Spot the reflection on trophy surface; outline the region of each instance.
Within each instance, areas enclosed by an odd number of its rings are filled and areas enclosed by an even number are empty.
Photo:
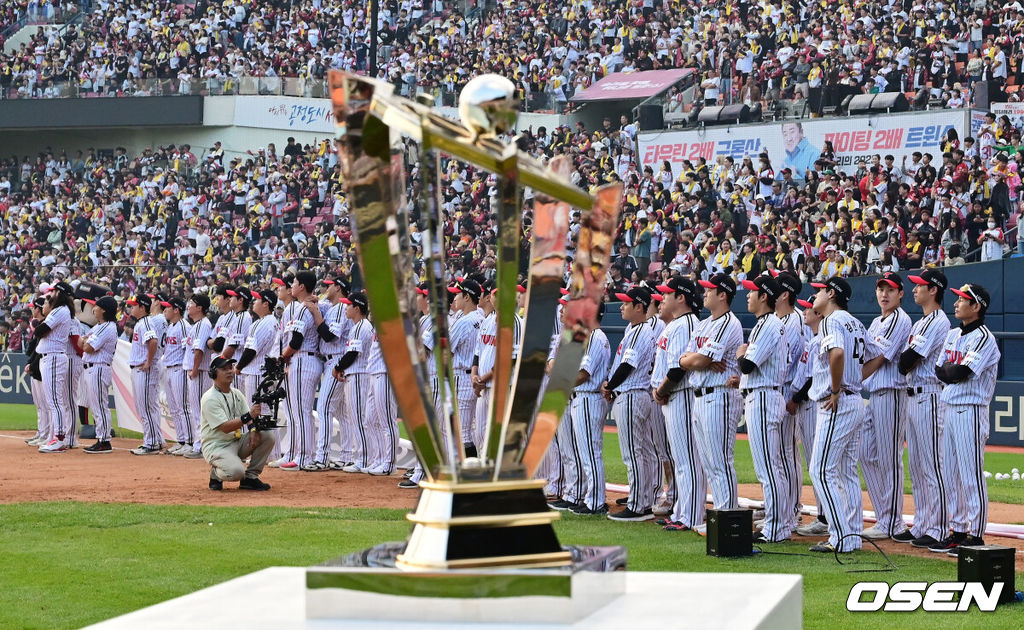
[[[354,221],[357,250],[365,275],[366,291],[403,422],[424,471],[419,505],[409,517],[416,526],[394,565],[410,570],[495,566],[559,566],[571,563],[571,553],[560,546],[551,524],[560,514],[547,508],[543,492],[544,480],[532,479],[551,441],[569,397],[589,333],[594,327],[622,195],[621,184],[605,186],[592,195],[569,182],[569,158],[557,157],[546,166],[503,139],[514,130],[519,105],[512,82],[493,74],[472,78],[459,97],[459,123],[418,103],[395,95],[390,85],[344,72],[331,72],[329,79],[337,126],[337,148]],[[454,399],[463,375],[450,356],[447,287],[457,279],[445,277],[444,239],[438,201],[439,153],[494,173],[498,180],[498,245],[495,283],[496,359],[485,417],[471,419],[476,428],[469,431]],[[524,325],[518,359],[512,359],[524,188],[533,190],[533,225],[523,317]],[[420,209],[425,278],[415,277],[408,225],[410,203]],[[404,142],[418,145],[419,199],[406,199]],[[566,245],[570,206],[583,210],[576,264],[567,270]],[[453,396],[452,405],[434,406],[427,361]],[[429,333],[420,330],[416,297],[422,280],[429,300]],[[560,337],[554,341],[559,301],[568,271],[569,285]],[[553,342],[557,350],[552,369],[546,369]],[[427,353],[421,335],[429,335],[433,352]]]

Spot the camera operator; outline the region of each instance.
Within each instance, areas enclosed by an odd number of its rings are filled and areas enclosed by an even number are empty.
[[[259,479],[276,439],[273,433],[252,430],[243,433],[242,428],[253,423],[253,417],[261,415],[261,406],[257,404],[248,409],[246,394],[231,386],[235,376],[235,360],[217,356],[211,364],[209,373],[214,385],[202,396],[201,411],[202,455],[211,466],[209,485],[210,490],[221,490],[225,481],[240,481],[239,490],[269,490],[270,486]],[[250,458],[248,467],[243,462],[246,458]]]

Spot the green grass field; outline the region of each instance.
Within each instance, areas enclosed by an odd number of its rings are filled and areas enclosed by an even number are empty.
[[[403,510],[349,509],[227,508],[76,503],[0,504],[0,557],[5,558],[0,576],[0,628],[72,628],[92,623],[200,589],[268,566],[312,564],[383,541],[404,539],[409,529]],[[805,628],[862,628],[867,620],[913,627],[928,625],[929,629],[1019,627],[1024,606],[1003,606],[994,613],[892,613],[890,618],[858,616],[844,610],[850,588],[856,581],[955,581],[956,564],[942,559],[895,556],[896,571],[881,573],[855,573],[850,570],[879,568],[883,559],[874,551],[862,551],[842,558],[853,566],[838,566],[833,556],[808,555],[806,542],[768,546],[770,552],[796,555],[761,554],[742,559],[718,559],[704,555],[704,539],[692,533],[667,533],[649,524],[621,523],[566,514],[556,527],[563,544],[623,545],[628,549],[630,570],[656,571],[798,573],[803,575]],[[35,421],[31,406],[0,405],[0,430],[31,429]],[[624,482],[625,474],[614,433],[605,435],[606,465],[610,481]],[[1024,483],[988,481],[992,500],[1024,503]],[[736,467],[740,482],[756,482],[745,441],[737,444]],[[1022,461],[1018,455],[990,454],[985,466],[1005,472]],[[672,619],[679,614],[666,602],[665,614]],[[1024,574],[1018,574],[1017,587],[1024,585]]]

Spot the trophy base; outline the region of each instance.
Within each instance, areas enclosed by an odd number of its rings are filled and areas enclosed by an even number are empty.
[[[404,570],[397,567],[407,547],[403,541],[383,544],[306,569],[306,618],[311,619],[357,619],[387,621],[444,622],[571,623],[584,617],[625,592],[626,578],[626,550],[621,547],[568,547],[561,550],[570,562],[564,566],[534,569],[495,567],[442,570]]]
[[[467,483],[421,482],[421,492],[416,510],[406,517],[415,524],[406,547],[395,559],[396,568],[408,570],[442,570],[487,567],[537,568],[567,566],[572,562],[570,554],[561,548],[551,522],[560,518],[560,513],[549,508],[543,490],[544,480],[510,480],[494,482]]]

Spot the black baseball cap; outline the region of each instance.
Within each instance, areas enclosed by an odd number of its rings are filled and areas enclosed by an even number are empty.
[[[177,309],[181,312],[184,312],[186,308],[185,300],[179,297],[174,297],[167,300],[161,301],[161,305],[168,309],[168,307]]]
[[[623,302],[630,303],[639,303],[643,305],[645,309],[649,307],[653,301],[652,294],[642,288],[636,287],[625,293],[616,293],[615,297]]]
[[[415,289],[417,294],[427,296],[429,295],[429,284],[426,282],[421,282]]]
[[[230,296],[234,289],[233,285],[224,284],[217,287],[215,291],[215,295],[222,296]]]
[[[953,293],[963,298],[981,305],[982,311],[986,311],[990,303],[990,296],[987,290],[979,284],[966,284],[957,289],[955,288],[951,289]]]
[[[71,285],[64,281],[60,281],[53,285],[51,289],[53,291],[57,291],[69,296],[74,296],[74,289]]]
[[[323,280],[323,284],[328,285],[337,285],[347,295],[351,290],[351,284],[349,280],[343,276],[340,275],[333,278],[327,278]]]
[[[32,302],[32,306],[42,309],[45,304],[45,298],[40,295],[35,298]]]
[[[849,300],[852,296],[852,290],[848,282],[840,276],[833,276],[823,283],[819,283],[813,282],[809,284],[814,288],[819,289],[825,288],[833,291],[840,297]]]
[[[268,303],[271,309],[276,307],[278,299],[275,291],[271,289],[264,289],[262,290],[252,290],[250,293],[253,299],[259,299]]]
[[[908,278],[912,283],[919,285],[927,285],[939,288],[940,292],[945,291],[948,287],[948,281],[945,275],[940,271],[933,269],[926,269],[919,275],[909,275]]]
[[[208,312],[211,302],[209,297],[200,293],[194,293],[188,298],[193,302],[198,306],[199,306],[204,313]]]
[[[701,297],[702,291],[694,282],[681,276],[676,276],[669,279],[665,284],[657,285],[657,290],[665,294],[680,294],[685,296],[688,302],[693,303]]]
[[[781,292],[789,291],[795,297],[802,291],[803,286],[801,280],[795,275],[789,272],[773,272],[772,275],[779,286]]]
[[[360,306],[365,310],[369,310],[368,301],[365,293],[358,291],[353,293],[346,298],[341,298],[341,303]]]
[[[232,296],[241,298],[244,302],[247,305],[251,304],[252,298],[252,291],[247,288],[239,286],[235,289],[227,293]]]
[[[146,309],[150,308],[152,304],[152,299],[147,295],[143,294],[139,294],[128,299],[127,302],[128,305],[137,305],[141,306]]]
[[[743,280],[741,285],[749,291],[755,291],[762,292],[773,298],[778,298],[781,293],[780,287],[777,281],[769,276],[761,275],[751,280]]]
[[[475,281],[468,278],[464,278],[456,283],[453,287],[449,287],[448,291],[453,294],[464,293],[478,300],[482,295],[482,287]]]
[[[705,288],[725,291],[728,296],[734,296],[737,288],[735,282],[731,276],[723,273],[714,274],[709,280],[699,280],[699,285]]]
[[[220,356],[216,356],[211,362],[210,367],[210,371],[216,370],[224,367],[228,365],[236,363],[236,359]]]
[[[876,282],[876,286],[886,284],[894,288],[903,291],[903,281],[899,274],[892,272],[887,272]]]
[[[117,307],[117,301],[111,296],[104,296],[94,299],[84,298],[83,301],[90,304],[98,306],[103,309],[108,311],[112,310],[116,311]]]

